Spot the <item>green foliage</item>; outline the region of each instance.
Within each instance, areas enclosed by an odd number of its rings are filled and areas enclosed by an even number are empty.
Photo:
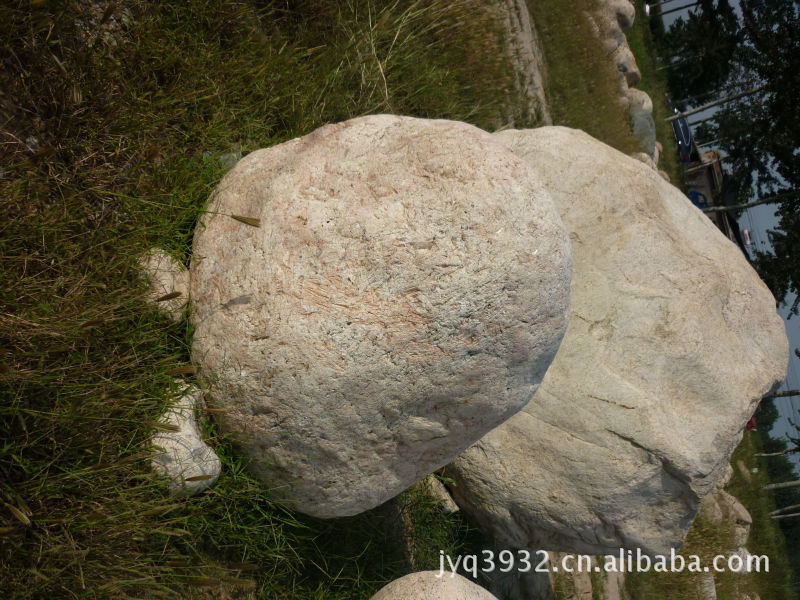
[[[741,31],[735,11],[727,0],[702,0],[699,6],[693,9],[686,18],[681,17],[674,21],[663,38],[661,46],[666,52],[666,56],[674,66],[667,70],[670,88],[681,98],[693,100],[692,104],[698,104],[697,99],[720,89],[729,77],[732,65],[731,59],[740,42]]]
[[[785,535],[779,522],[770,518],[769,513],[789,501],[800,504],[800,499],[791,501],[795,494],[788,490],[764,491],[762,486],[777,481],[784,481],[796,478],[783,472],[782,463],[789,461],[784,457],[754,458],[753,454],[767,451],[763,443],[769,436],[761,426],[758,432],[747,434],[733,455],[732,462],[737,468],[728,489],[749,511],[753,519],[747,549],[753,554],[770,556],[770,573],[753,574],[760,597],[765,600],[772,598],[784,599],[795,599],[797,595],[792,588],[793,570],[797,573],[798,550],[795,545],[786,542],[796,540],[799,529],[795,527],[792,536]],[[757,471],[747,477],[738,466],[740,462],[747,470],[757,466]]]
[[[761,430],[747,434],[732,456],[734,475],[726,489],[743,504],[750,513],[753,520],[747,544],[750,553],[758,556],[765,555],[769,558],[769,570],[746,575],[727,572],[714,574],[718,598],[736,598],[746,594],[752,596],[757,593],[762,600],[792,600],[797,597],[792,588],[792,570],[787,557],[796,553],[796,549],[787,548],[786,539],[797,539],[794,532],[785,536],[777,522],[768,515],[777,506],[785,506],[789,500],[763,490],[762,486],[774,480],[787,480],[783,468],[772,465],[776,457],[757,459],[753,457],[754,453],[766,451],[761,442],[769,436]],[[638,600],[660,600],[700,598],[701,580],[699,574],[687,573],[633,573],[627,576],[626,586],[629,596]],[[727,553],[733,546],[733,531],[730,526],[722,527],[707,520],[701,513],[694,522],[680,553],[684,556],[695,554],[701,557],[702,564],[708,565],[715,555]],[[751,468],[756,465],[760,468],[751,474]]]
[[[740,185],[741,196],[738,201],[745,202],[754,195],[758,198],[774,196],[780,201],[780,225],[773,233],[774,249],[756,251],[756,268],[780,303],[788,294],[800,292],[800,261],[797,251],[800,246],[800,167],[797,141],[800,137],[800,109],[794,99],[800,80],[796,58],[800,52],[800,3],[795,0],[743,0],[739,3],[740,18],[726,0],[703,0],[687,19],[676,21],[659,46],[673,61],[669,70],[672,89],[693,105],[742,92],[748,92],[746,96],[720,106],[714,115],[714,121],[704,125],[700,133],[705,140],[716,139],[725,157],[725,168]],[[800,304],[795,302],[790,309],[797,315]]]
[[[776,214],[780,215],[780,229],[770,231],[770,237],[772,244],[771,252],[755,249],[756,267],[761,277],[779,301],[783,301],[790,294],[797,294],[800,298],[800,204],[795,200],[790,200],[781,205]],[[798,313],[798,303],[796,300],[790,308],[794,315]]]

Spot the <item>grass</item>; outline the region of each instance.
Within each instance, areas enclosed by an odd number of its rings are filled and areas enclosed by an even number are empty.
[[[554,124],[581,129],[598,139],[627,154],[642,151],[632,134],[629,111],[620,102],[619,77],[616,68],[593,33],[585,12],[596,13],[602,11],[597,0],[579,0],[569,3],[553,0],[529,0],[528,4],[534,22],[541,37],[547,73],[547,93]],[[641,5],[637,5],[637,15],[632,28],[625,33],[642,75],[642,80],[636,87],[647,93],[653,101],[653,116],[656,127],[656,139],[663,144],[663,152],[659,161],[659,169],[665,170],[677,187],[685,187],[685,174],[680,162],[671,126],[663,120],[672,113],[668,105],[666,78],[657,70],[656,51],[647,19],[642,13]]]
[[[225,168],[211,156],[239,147],[244,153],[304,134],[326,123],[377,112],[464,120],[488,129],[519,109],[513,98],[513,72],[504,57],[500,26],[479,0],[234,2],[223,0],[191,0],[179,3],[132,2],[106,11],[73,1],[9,2],[0,7],[0,40],[3,61],[0,73],[0,261],[0,564],[0,598],[175,597],[177,590],[190,597],[363,598],[411,567],[399,513],[409,512],[419,524],[415,534],[455,556],[469,529],[460,517],[441,518],[419,493],[410,492],[391,504],[350,519],[319,521],[290,512],[272,500],[245,471],[228,441],[207,424],[209,439],[224,461],[224,473],[213,489],[195,499],[173,500],[149,470],[150,440],[157,420],[171,400],[169,389],[177,369],[187,366],[192,332],[186,321],[175,325],[146,306],[135,260],[154,245],[186,259],[196,219]],[[419,564],[430,564],[430,556],[420,553]]]
[[[658,63],[656,59],[658,55],[650,25],[641,5],[637,5],[637,15],[632,28],[626,33],[629,45],[636,58],[642,77],[637,87],[647,93],[653,102],[653,116],[656,128],[656,139],[662,143],[663,151],[658,166],[668,174],[672,183],[685,191],[685,170],[679,158],[677,147],[671,125],[664,120],[673,113],[669,104],[669,92],[666,74],[658,69]]]
[[[748,548],[753,554],[770,556],[770,573],[755,574],[755,585],[757,593],[765,600],[772,598],[783,600],[796,600],[797,594],[792,589],[792,573],[786,551],[787,541],[777,522],[768,516],[776,507],[773,493],[761,490],[764,485],[772,483],[767,474],[766,462],[771,459],[754,457],[753,454],[763,452],[760,438],[755,435],[745,435],[744,439],[733,455],[732,463],[736,466],[740,461],[748,468],[758,467],[758,471],[746,477],[739,468],[734,468],[734,476],[728,489],[747,508],[753,519],[753,524],[748,542]]]
[[[560,0],[528,0],[531,17],[541,38],[547,75],[546,90],[554,124],[581,129],[598,139],[627,154],[640,151],[638,143],[633,137],[627,108],[620,103],[620,92],[616,67],[607,57],[600,40],[596,38],[584,12],[598,12],[599,0],[578,0],[574,2],[564,2]]]
[[[750,473],[748,469],[764,459],[754,459],[753,454],[760,451],[760,444],[755,436],[747,434],[733,454],[734,475],[726,489],[745,506],[753,520],[747,545],[750,554],[769,557],[769,571],[744,575],[728,571],[714,574],[718,598],[722,600],[757,594],[763,600],[793,600],[797,597],[792,588],[792,575],[786,552],[786,542],[782,532],[774,520],[769,518],[769,512],[775,508],[771,493],[763,491],[761,487],[769,482],[762,467],[757,473]],[[679,573],[634,573],[627,576],[626,587],[630,597],[636,600],[662,600],[703,598],[700,594],[700,575],[685,572]],[[708,564],[715,555],[726,554],[733,544],[733,530],[729,527],[724,527],[711,523],[701,515],[694,521],[680,554],[686,557],[693,554],[701,557],[702,564]],[[748,467],[746,476],[738,466],[740,462]]]

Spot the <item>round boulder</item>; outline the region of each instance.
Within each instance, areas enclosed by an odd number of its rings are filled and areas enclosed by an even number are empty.
[[[234,436],[255,475],[280,498],[302,512],[319,517],[350,516],[379,505],[454,458],[469,445],[521,409],[532,397],[552,360],[567,326],[571,259],[569,239],[551,200],[530,166],[487,133],[462,123],[377,115],[326,126],[306,136],[246,156],[220,183],[196,232],[190,274],[194,332],[192,355],[209,385],[221,430]]]
[[[446,571],[427,571],[412,573],[389,583],[369,600],[496,600],[496,597],[486,590],[463,576]]]

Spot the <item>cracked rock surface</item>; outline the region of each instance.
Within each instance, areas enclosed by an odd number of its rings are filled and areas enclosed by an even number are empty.
[[[319,517],[349,516],[377,506],[450,461],[480,437],[521,409],[532,398],[559,345],[567,324],[571,262],[570,242],[550,197],[531,167],[488,133],[462,123],[377,115],[325,126],[308,135],[246,156],[220,183],[195,236],[190,278],[194,332],[192,357],[209,386],[221,430],[234,436],[254,473],[273,493],[300,511]],[[261,220],[255,227],[231,215]]]
[[[679,190],[662,180],[655,171],[576,130],[550,126],[534,130],[500,132],[496,136],[532,165],[554,198],[573,245],[572,316],[562,345],[533,400],[518,414],[480,440],[445,470],[457,482],[452,488],[457,504],[500,541],[513,547],[605,554],[622,547],[663,555],[682,542],[702,499],[726,473],[731,455],[758,400],[784,379],[788,360],[788,345],[783,322],[776,312],[774,298],[741,253]]]

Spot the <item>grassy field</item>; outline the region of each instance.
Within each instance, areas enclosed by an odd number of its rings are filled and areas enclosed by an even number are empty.
[[[206,421],[205,432],[224,464],[223,475],[213,488],[195,499],[171,499],[149,469],[150,438],[171,399],[170,387],[175,376],[186,377],[192,332],[187,320],[174,324],[145,305],[136,259],[155,245],[187,260],[195,222],[226,167],[219,158],[234,150],[245,153],[302,135],[324,124],[366,114],[384,112],[467,121],[491,131],[509,115],[527,115],[517,98],[500,25],[483,0],[315,0],[193,0],[169,4],[138,2],[95,4],[85,0],[3,2],[0,16],[0,334],[0,598],[170,598],[179,590],[190,598],[366,598],[387,581],[412,569],[437,568],[439,549],[455,555],[482,538],[459,516],[443,517],[427,494],[415,488],[387,505],[355,518],[323,521],[303,517],[275,503],[245,471],[231,444]],[[551,71],[551,97],[560,122],[579,127],[594,113],[602,113],[603,70],[582,46],[565,75]],[[578,7],[550,0],[542,38],[552,57],[567,51],[585,35]],[[614,113],[589,132],[622,149],[629,148],[627,115]]]
[[[560,0],[528,0],[531,17],[540,36],[547,74],[546,91],[554,124],[581,129],[598,139],[625,153],[638,152],[640,147],[632,135],[628,110],[618,102],[620,94],[617,82],[616,68],[603,49],[601,41],[594,36],[590,23],[584,13],[598,10],[599,0],[578,0],[574,2],[564,2]]]
[[[657,54],[647,17],[643,13],[643,6],[637,4],[637,14],[633,26],[626,34],[629,45],[636,58],[642,77],[641,81],[637,87],[648,93],[653,102],[653,116],[656,128],[656,139],[662,143],[663,152],[659,162],[659,168],[667,172],[673,184],[683,189],[685,188],[685,170],[679,158],[677,147],[671,125],[664,120],[672,114],[668,101],[669,93],[666,76],[663,71],[658,70]]]
[[[363,598],[411,566],[438,566],[438,548],[456,553],[469,531],[459,516],[445,519],[421,493],[409,492],[390,505],[355,518],[316,522],[278,506],[245,472],[231,446],[206,422],[206,429],[225,466],[219,483],[198,498],[175,501],[148,470],[151,433],[169,401],[170,382],[188,366],[191,331],[186,321],[175,325],[145,306],[135,260],[155,245],[187,258],[196,219],[225,168],[216,157],[238,147],[244,153],[304,134],[326,123],[377,112],[457,119],[490,129],[518,108],[498,22],[478,0],[237,2],[192,0],[178,3],[91,4],[87,2],[10,2],[0,6],[0,107],[1,289],[0,330],[0,594],[1,598],[174,597],[176,588],[201,598],[213,591],[266,598]],[[427,525],[414,530],[420,546],[436,547],[435,563],[424,550],[408,551],[401,512]]]
[[[598,0],[578,0],[571,2],[556,0],[527,0],[531,15],[541,38],[547,73],[547,93],[554,124],[582,129],[602,141],[625,153],[640,152],[639,144],[632,135],[629,111],[619,101],[618,76],[613,62],[607,57],[600,41],[594,37],[590,24],[584,13],[596,13],[600,11]],[[683,184],[684,174],[679,161],[672,129],[664,120],[671,112],[668,106],[666,80],[657,69],[656,54],[646,18],[642,13],[641,5],[637,5],[637,14],[633,27],[625,34],[642,75],[642,80],[636,87],[647,93],[653,101],[653,115],[656,127],[656,139],[662,143],[664,149],[659,165],[679,187]]]

